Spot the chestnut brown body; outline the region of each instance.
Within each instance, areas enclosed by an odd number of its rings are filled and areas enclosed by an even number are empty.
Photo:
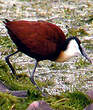
[[[43,21],[31,21],[33,22],[27,21],[13,21],[5,23],[6,27],[8,30],[8,32],[11,38],[18,48],[18,50],[19,50],[24,53],[31,57],[32,57],[39,61],[41,60],[45,60],[47,59],[52,60],[56,60],[60,53],[64,45],[65,40],[66,38],[62,30],[57,26],[53,24]]]

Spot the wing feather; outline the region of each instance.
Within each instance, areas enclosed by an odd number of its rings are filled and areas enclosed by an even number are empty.
[[[34,55],[36,54],[47,57],[50,56],[51,56],[56,53],[57,53],[58,49],[60,50],[62,45],[63,45],[65,40],[65,36],[62,30],[57,26],[53,24],[47,22],[41,21],[36,22],[36,21],[31,22],[27,21],[12,21],[10,22],[9,22],[5,24],[7,29],[8,29],[8,32],[11,38],[18,47],[21,48],[25,48],[23,47],[22,47],[22,43],[28,50],[29,48],[29,52],[34,54]]]

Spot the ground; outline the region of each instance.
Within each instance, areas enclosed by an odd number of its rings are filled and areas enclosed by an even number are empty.
[[[63,30],[67,37],[72,36],[76,36],[81,40],[83,47],[85,47],[86,51],[88,55],[91,59],[93,62],[93,10],[93,1],[91,0],[62,0],[64,1],[58,0],[59,1],[53,0],[38,0],[24,1],[12,0],[14,1],[8,0],[9,1],[4,0],[0,0],[0,55],[1,61],[5,62],[4,61],[5,56],[6,56],[15,51],[16,51],[16,47],[13,43],[8,36],[7,32],[2,21],[6,18],[10,19],[8,20],[13,20],[13,19],[17,20],[21,19],[30,20],[48,20],[48,21],[57,25]],[[87,89],[93,89],[93,66],[89,62],[84,59],[80,57],[76,57],[62,64],[53,62],[47,61],[40,62],[35,74],[35,78],[39,85],[46,91],[50,94],[54,95],[58,95],[62,92],[70,91],[71,92],[77,90],[81,91],[85,93]],[[32,70],[34,66],[34,62],[35,60],[30,58],[27,56],[21,53],[19,53],[11,58],[11,61],[16,70],[18,74],[22,73],[23,74],[28,74],[29,68],[32,72]],[[0,72],[1,76],[0,79],[6,84],[10,86],[12,90],[22,90],[23,88],[27,89],[28,86],[22,88],[22,84],[18,85],[17,83],[18,82],[14,83],[13,82],[9,83],[9,79],[5,80],[5,75],[3,78],[3,73],[1,74]],[[9,73],[11,72],[7,66],[8,70],[9,71],[5,71]],[[44,83],[45,84],[39,84],[40,81]],[[21,78],[20,80],[22,81],[21,84],[23,82]],[[25,80],[26,78],[28,82],[28,80],[26,77]],[[27,81],[25,84],[28,83]],[[27,85],[30,85],[30,81],[29,84]]]

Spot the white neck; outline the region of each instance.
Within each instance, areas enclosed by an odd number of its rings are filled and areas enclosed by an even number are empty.
[[[75,40],[71,40],[69,43],[67,48],[64,52],[64,54],[65,54],[70,57],[72,57],[80,55],[81,53],[79,49],[79,47],[76,41]]]
[[[68,45],[66,50],[65,51],[61,51],[57,59],[55,60],[58,62],[63,62],[75,56],[77,56],[81,54],[81,53],[79,49],[79,47],[76,41],[75,40],[71,40]]]

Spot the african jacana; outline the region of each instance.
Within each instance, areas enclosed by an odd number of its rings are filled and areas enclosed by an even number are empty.
[[[44,21],[26,21],[22,20],[16,21],[10,21],[6,19],[5,20],[4,22],[6,29],[7,27],[8,33],[13,41],[16,45],[18,49],[17,51],[10,55],[6,57],[6,61],[9,66],[11,69],[13,74],[15,74],[15,70],[14,69],[9,61],[9,57],[19,52],[20,51],[31,57],[36,59],[36,61],[34,69],[32,73],[31,75],[30,73],[30,79],[33,84],[36,85],[37,88],[40,89],[37,85],[35,81],[34,80],[34,76],[35,70],[39,61],[44,60],[49,60],[57,62],[63,62],[75,56],[82,55],[90,62],[92,62],[91,61],[86,54],[83,49],[81,45],[80,40],[76,37],[71,37],[67,39],[66,38],[66,37],[62,30],[57,26],[48,22]]]

